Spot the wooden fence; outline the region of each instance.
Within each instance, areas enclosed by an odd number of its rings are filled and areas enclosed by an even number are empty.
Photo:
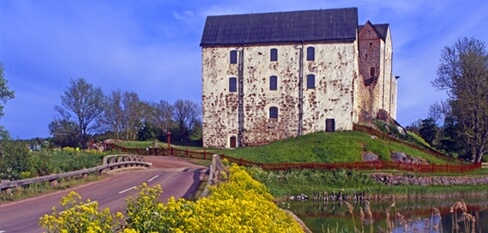
[[[342,163],[262,163],[245,160],[246,159],[232,157],[224,154],[220,154],[221,159],[225,159],[232,163],[235,163],[241,166],[255,166],[260,167],[265,170],[279,170],[302,169],[319,169],[323,170],[342,169],[365,170],[399,170],[426,173],[461,173],[479,169],[481,168],[481,164],[459,164],[455,165],[443,164],[415,164],[399,162],[387,161],[358,162]],[[124,148],[119,146],[115,146],[111,148],[128,153],[133,153],[142,152],[142,155],[168,155],[182,157],[208,160],[212,160],[212,153],[205,150],[201,151],[195,151],[186,149],[168,148],[137,149],[133,148]]]

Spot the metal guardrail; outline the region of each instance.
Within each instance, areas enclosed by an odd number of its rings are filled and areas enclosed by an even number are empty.
[[[109,170],[112,170],[129,167],[149,167],[153,164],[149,162],[144,162],[144,158],[142,156],[134,155],[129,155],[123,154],[121,155],[111,155],[103,157],[103,165],[91,168],[83,169],[75,171],[38,177],[12,181],[8,182],[0,183],[0,190],[9,189],[31,184],[35,183],[46,182],[51,182],[57,180],[61,178],[72,177],[76,177],[86,175],[90,173],[96,172],[103,173]]]

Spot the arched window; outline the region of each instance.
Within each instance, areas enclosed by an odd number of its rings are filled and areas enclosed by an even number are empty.
[[[270,107],[269,110],[269,118],[272,119],[278,119],[278,108],[276,107]]]
[[[236,92],[237,90],[237,79],[235,77],[231,77],[230,79],[229,77],[229,92]]]
[[[270,50],[270,61],[277,61],[278,57],[277,56],[277,49],[274,48]]]
[[[277,90],[277,76],[270,76],[269,81],[270,87],[269,85],[270,90]]]
[[[237,51],[235,50],[231,50],[230,53],[230,64],[237,64]]]
[[[315,75],[311,74],[310,74],[308,75],[307,76],[307,89],[314,89],[315,87]]]
[[[307,61],[314,61],[315,59],[315,51],[314,47],[310,47],[312,46],[308,47],[307,48]]]

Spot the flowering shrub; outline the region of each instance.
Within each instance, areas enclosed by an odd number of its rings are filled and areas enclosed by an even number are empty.
[[[57,213],[54,207],[52,216],[47,214],[40,218],[39,225],[48,232],[77,233],[117,232],[120,228],[121,222],[124,217],[122,213],[118,212],[116,214],[112,214],[108,208],[100,211],[97,202],[90,202],[90,200],[86,200],[86,202],[81,201],[81,196],[77,193],[72,191],[60,200],[60,204],[65,210]]]
[[[159,185],[149,188],[146,183],[137,188],[141,191],[136,197],[130,197],[127,201],[126,225],[120,228],[125,233],[166,232],[277,232],[303,232],[298,223],[294,221],[292,217],[277,207],[273,202],[273,198],[267,191],[266,187],[252,178],[244,169],[236,165],[232,165],[230,169],[230,176],[228,180],[211,189],[211,194],[194,202],[182,199],[176,200],[172,197],[164,204],[158,201],[162,189]],[[92,207],[68,208],[72,211],[61,214],[46,215],[41,220],[41,226],[51,232],[60,232],[65,229],[69,232],[81,232],[79,231],[71,231],[72,224],[62,224],[64,220],[76,223],[85,219],[87,212],[78,213],[83,209]],[[106,224],[104,229],[116,229],[117,227],[108,223],[121,223],[115,218],[121,216],[119,213],[106,222],[94,221],[94,225],[84,224],[92,227],[92,232],[96,232],[98,224]],[[71,219],[57,220],[59,216],[66,217],[70,215]],[[71,200],[76,195],[71,193],[66,200]],[[111,216],[109,212],[102,212]]]
[[[176,200],[172,197],[165,205],[156,201],[159,196],[160,187],[148,188],[145,184],[136,199],[129,199],[128,204],[127,227],[134,229],[138,232],[149,232],[153,231],[162,232],[284,232],[302,232],[300,226],[287,214],[279,209],[273,202],[273,198],[267,191],[266,187],[253,179],[243,168],[233,165],[230,169],[230,176],[228,181],[212,188],[210,195],[193,202],[182,199]]]

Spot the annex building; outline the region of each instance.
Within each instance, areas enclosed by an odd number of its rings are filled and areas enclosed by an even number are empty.
[[[262,145],[273,141],[319,131],[352,130],[353,123],[370,122],[380,109],[386,110],[392,117],[396,117],[397,82],[392,73],[392,44],[389,24],[373,24],[368,21],[363,25],[358,25],[358,8],[335,9],[215,16],[207,17],[201,41],[202,53],[202,99],[203,121],[203,147],[228,148]]]

